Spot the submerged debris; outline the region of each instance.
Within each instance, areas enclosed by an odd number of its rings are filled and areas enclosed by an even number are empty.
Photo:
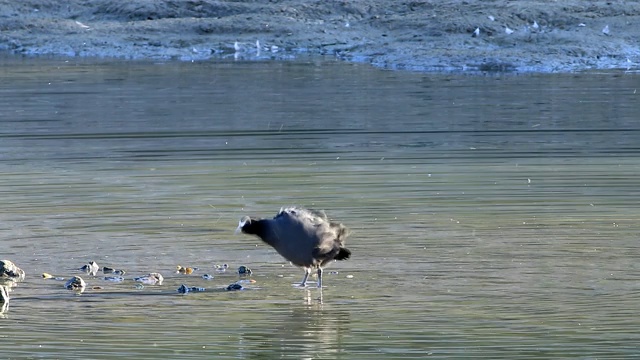
[[[247,283],[251,284],[256,283],[256,280],[252,279],[242,279],[240,280],[239,280],[235,283],[240,284]]]
[[[126,271],[124,270],[107,267],[106,266],[102,268],[103,273],[106,274],[110,274],[119,275],[121,276],[126,274]]]
[[[202,292],[206,290],[205,288],[201,287],[188,287],[187,285],[183,284],[176,290],[180,293],[185,294],[189,292]]]
[[[45,279],[51,279],[59,281],[63,281],[64,279],[64,277],[58,277],[48,273],[42,273],[42,278]]]
[[[218,265],[214,265],[215,270],[219,272],[225,272],[227,270],[228,266],[228,264],[224,263],[226,264]]]

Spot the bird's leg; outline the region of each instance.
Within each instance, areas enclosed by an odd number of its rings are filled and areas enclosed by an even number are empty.
[[[310,274],[310,270],[309,268],[305,268],[305,274],[302,281],[300,285],[301,287],[305,287],[306,285],[307,280]]]
[[[318,283],[318,288],[322,288],[322,275],[323,269],[320,267],[318,267],[317,272],[317,279],[318,277],[317,285]]]

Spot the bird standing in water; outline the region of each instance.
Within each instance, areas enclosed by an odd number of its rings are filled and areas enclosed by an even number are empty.
[[[343,246],[349,231],[343,224],[330,221],[325,213],[298,207],[283,208],[273,219],[254,219],[247,216],[242,217],[236,231],[258,236],[266,243],[274,248],[279,254],[292,263],[304,269],[305,273],[300,286],[304,287],[312,269],[317,270],[318,288],[322,288],[322,277],[323,267],[333,260],[347,260],[352,252]]]

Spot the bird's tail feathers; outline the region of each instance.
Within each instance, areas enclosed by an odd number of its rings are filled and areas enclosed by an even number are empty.
[[[336,231],[336,237],[338,241],[343,242],[350,234],[350,230],[345,226],[341,223],[331,223],[331,227],[337,228]]]
[[[351,254],[351,251],[346,248],[340,248],[339,252],[338,253],[334,258],[336,260],[345,260],[349,258]]]

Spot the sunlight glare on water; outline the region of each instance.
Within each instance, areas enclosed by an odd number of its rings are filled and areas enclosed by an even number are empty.
[[[634,358],[639,352],[638,216],[640,135],[637,75],[620,73],[510,76],[472,76],[401,73],[333,62],[263,63],[166,63],[70,61],[5,58],[0,71],[0,196],[1,255],[24,269],[28,278],[13,289],[9,310],[3,316],[2,354],[8,358],[87,358],[348,359],[467,358],[471,359]],[[347,244],[354,256],[327,268],[323,291],[292,287],[304,274],[254,237],[232,235],[242,215],[273,217],[280,207],[293,204],[321,209],[353,230]],[[99,265],[126,269],[125,282],[115,283],[82,274],[76,269],[94,259]],[[62,281],[41,278],[43,271],[63,278],[81,274],[90,286],[78,297],[65,290]],[[253,268],[255,282],[244,291],[228,292],[223,289],[239,278],[235,271],[240,264]],[[155,270],[166,276],[163,285],[135,288],[132,278]],[[206,292],[181,295],[175,290],[182,284],[207,288]],[[192,275],[175,274],[176,265],[199,267]],[[216,272],[214,264],[230,264],[227,272]],[[214,280],[200,278],[208,272]]]

